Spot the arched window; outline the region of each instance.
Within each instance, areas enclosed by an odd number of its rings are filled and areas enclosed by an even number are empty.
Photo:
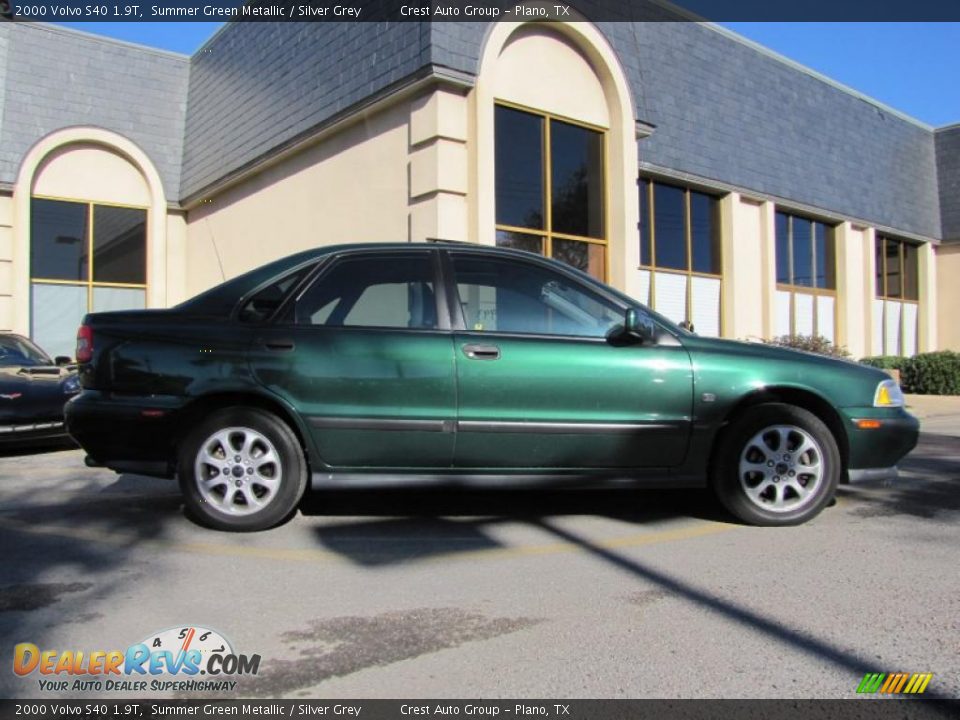
[[[31,337],[50,354],[72,356],[77,328],[86,312],[144,308],[146,303],[146,260],[147,208],[49,198],[35,195],[31,200],[30,217]]]

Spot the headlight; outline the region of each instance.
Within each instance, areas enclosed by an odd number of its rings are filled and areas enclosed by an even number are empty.
[[[75,394],[79,392],[81,388],[79,378],[77,375],[72,375],[62,382],[62,387],[64,394]]]
[[[899,385],[894,379],[882,380],[878,385],[875,393],[874,404],[875,407],[902,407],[905,403],[903,394]]]

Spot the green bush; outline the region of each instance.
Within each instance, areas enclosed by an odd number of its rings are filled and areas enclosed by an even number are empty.
[[[937,351],[918,355],[908,359],[901,365],[901,384],[905,392],[919,394],[942,395],[960,395],[960,353],[949,351]]]
[[[765,342],[768,344],[800,350],[834,357],[847,358],[851,355],[844,346],[837,346],[825,337],[817,335],[812,336],[800,335],[783,335]]]
[[[902,356],[875,356],[862,358],[859,363],[883,370],[901,370],[909,358]]]

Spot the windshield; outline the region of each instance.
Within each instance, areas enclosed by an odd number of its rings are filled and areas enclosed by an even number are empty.
[[[0,335],[0,367],[23,366],[32,366],[53,365],[52,361],[42,350],[25,338],[14,335]]]

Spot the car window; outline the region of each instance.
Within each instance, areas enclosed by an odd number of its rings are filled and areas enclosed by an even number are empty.
[[[24,338],[13,335],[0,335],[0,367],[27,366],[52,365],[52,362],[49,357],[38,348]]]
[[[623,310],[589,289],[564,275],[534,264],[515,260],[452,253],[458,294],[466,328],[472,331],[521,333],[589,337],[605,337],[611,328],[623,322]]]
[[[312,265],[300,269],[283,277],[279,280],[272,283],[245,302],[238,315],[239,321],[248,323],[263,322],[269,319],[285,300],[289,292],[294,289],[313,267]]]
[[[332,327],[373,327],[433,329],[437,327],[437,318],[432,256],[426,253],[418,253],[413,256],[366,256],[339,260],[308,289],[297,302],[295,313],[296,323]]]

